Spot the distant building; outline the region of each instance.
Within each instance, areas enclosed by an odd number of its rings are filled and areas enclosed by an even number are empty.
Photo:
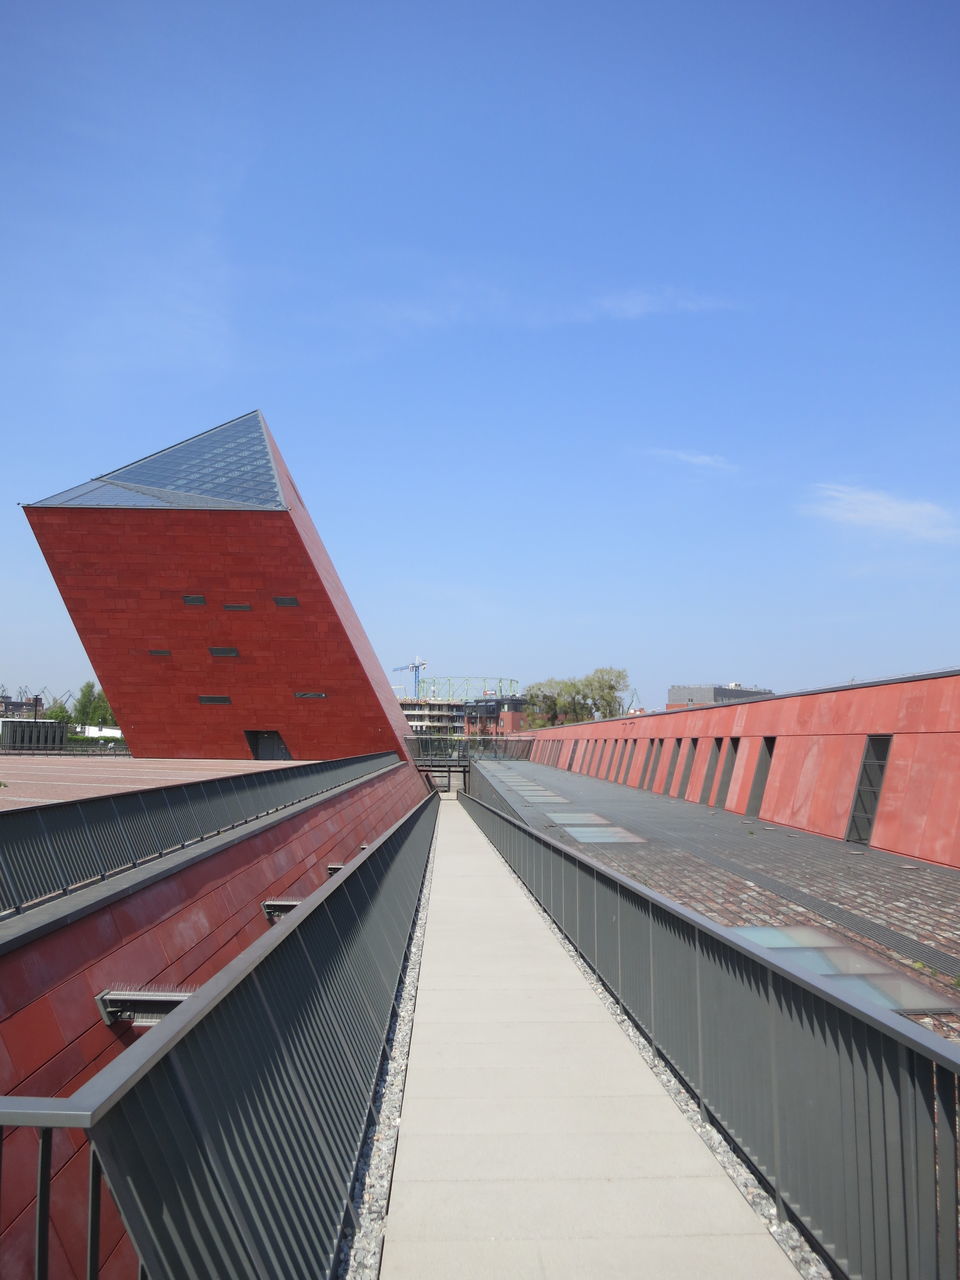
[[[464,709],[464,730],[467,735],[486,736],[494,736],[521,731],[527,727],[524,699],[520,696],[493,696],[471,700],[466,703]]]
[[[414,734],[441,737],[461,736],[464,731],[464,703],[460,701],[424,698],[418,699],[404,697],[400,699],[400,706]]]
[[[399,696],[400,705],[414,734],[418,736],[448,737],[475,736],[494,736],[523,730],[527,727],[524,699],[520,693],[518,681],[499,677],[457,677],[438,676],[420,682],[421,697]]]
[[[43,720],[35,720],[25,717],[0,718],[0,747],[5,749],[46,750],[63,748],[66,743],[66,725],[62,722]]]
[[[44,701],[40,695],[22,700],[9,697],[5,695],[0,695],[0,717],[8,719],[33,719],[35,715],[39,716],[44,710]]]
[[[693,706],[713,706],[760,699],[775,696],[772,690],[755,686],[746,687],[737,682],[724,685],[678,685],[670,686],[665,710],[669,711],[687,708]]]

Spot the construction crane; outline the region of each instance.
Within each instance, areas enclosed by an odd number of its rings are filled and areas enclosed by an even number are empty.
[[[421,671],[428,665],[426,661],[417,656],[411,663],[393,669],[393,672],[410,670],[414,672],[414,699],[419,700],[420,676]]]
[[[626,715],[640,714],[644,711],[638,690],[634,688],[631,693],[630,699],[624,711]]]

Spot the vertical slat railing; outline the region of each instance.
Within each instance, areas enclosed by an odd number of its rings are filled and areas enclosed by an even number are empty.
[[[241,776],[257,780],[246,788],[225,790],[226,779],[185,784],[0,813],[0,916],[21,912],[47,899],[64,894],[252,820],[309,799],[399,761],[394,752],[323,762]]]
[[[433,795],[419,804],[320,889],[68,1099],[0,1097],[0,1139],[33,1126],[39,1133],[33,1225],[33,1275],[45,1280],[51,1270],[51,1202],[58,1248],[62,1232],[71,1232],[68,1251],[90,1280],[100,1275],[103,1174],[137,1252],[136,1270],[152,1280],[177,1280],[186,1275],[261,1279],[267,1275],[330,1277],[337,1271],[339,1243],[352,1220],[351,1194],[374,1104],[432,840],[439,800]],[[91,1140],[84,1205],[57,1180],[64,1171],[54,1136],[58,1129],[79,1130]],[[11,1189],[10,1171],[0,1166],[0,1189]],[[0,1276],[6,1273],[0,1237]]]
[[[878,1005],[834,994],[811,973],[795,972],[780,957],[541,834],[474,796],[461,793],[459,801],[648,1039],[773,1192],[780,1213],[796,1223],[837,1273],[861,1280],[958,1280],[958,1080],[960,1053],[957,1047]]]

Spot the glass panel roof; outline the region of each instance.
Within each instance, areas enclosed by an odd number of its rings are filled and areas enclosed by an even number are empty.
[[[960,1005],[948,996],[918,981],[913,981],[875,955],[848,945],[845,939],[813,926],[737,926],[731,931],[777,953],[777,960],[819,975],[826,990],[834,989],[840,994],[850,994],[892,1010],[903,1012],[956,1011]]]
[[[101,477],[151,488],[256,504],[260,506],[279,507],[283,505],[260,414],[255,412]]]
[[[169,448],[33,505],[55,506],[235,508],[281,510],[285,508],[262,416],[257,410]]]

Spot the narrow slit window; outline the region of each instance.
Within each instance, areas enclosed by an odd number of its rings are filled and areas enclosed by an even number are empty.
[[[681,773],[680,782],[677,794],[680,799],[687,799],[686,795],[695,758],[698,745],[698,738],[691,738],[689,741],[688,749]]]
[[[249,603],[228,603],[223,605],[223,608],[228,611],[250,611],[252,607]]]
[[[638,788],[643,789],[653,749],[653,739],[649,739],[647,742],[642,764],[636,785]]]
[[[727,748],[722,760],[720,780],[713,806],[718,809],[725,808],[735,765],[740,741],[739,737],[732,737],[728,740]]]
[[[304,692],[295,692],[294,696],[298,699],[324,699],[328,695],[324,692],[312,691],[308,691]]]
[[[723,739],[714,737],[710,745],[706,768],[699,803],[708,804],[718,764],[723,743]]]
[[[745,816],[750,817],[755,817],[759,816],[770,770],[776,741],[776,736],[763,737],[759,747],[756,766],[746,809]]]
[[[675,738],[670,751],[668,766],[663,788],[663,795],[670,795],[679,757],[681,740]]]
[[[273,599],[276,606],[281,607],[299,607],[299,601],[296,596],[274,596]]]
[[[209,654],[214,657],[238,657],[239,653],[238,649],[231,647],[209,647]]]
[[[201,704],[230,704],[232,699],[228,696],[218,695],[199,695],[198,699]]]
[[[182,598],[184,605],[201,606],[206,604],[206,599],[204,595],[199,594],[197,595],[183,595]]]
[[[148,652],[150,656],[170,656],[172,652],[168,649],[149,649]]]
[[[867,740],[848,830],[846,839],[850,842],[869,845],[879,800],[892,737],[888,735],[871,735]]]

